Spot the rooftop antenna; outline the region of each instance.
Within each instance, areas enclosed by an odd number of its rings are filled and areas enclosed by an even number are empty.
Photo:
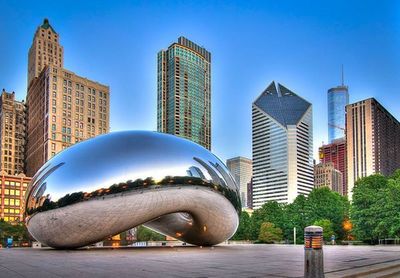
[[[344,86],[344,68],[342,63],[341,68],[341,76],[342,86]]]

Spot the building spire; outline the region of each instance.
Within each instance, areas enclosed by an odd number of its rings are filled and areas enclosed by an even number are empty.
[[[49,21],[49,19],[48,18],[44,18],[43,23],[41,26],[41,28],[45,29],[49,29],[50,28],[53,32],[57,34],[57,33],[50,24]]]
[[[341,68],[341,78],[342,86],[344,86],[344,68],[342,63]]]

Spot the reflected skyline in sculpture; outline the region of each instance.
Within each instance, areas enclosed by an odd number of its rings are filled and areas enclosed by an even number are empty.
[[[72,248],[82,246],[99,241],[106,237],[143,224],[166,235],[172,236],[189,243],[201,245],[213,245],[228,239],[237,229],[240,204],[238,188],[226,167],[217,157],[204,148],[190,141],[170,135],[153,132],[139,131],[127,131],[107,134],[75,145],[62,152],[44,165],[34,177],[27,194],[26,207],[26,220],[29,232],[38,240],[50,246],[58,248]],[[73,237],[69,234],[62,236],[62,226],[67,230],[74,228]],[[86,226],[81,218],[88,218],[89,222],[96,225],[95,229]],[[88,212],[96,208],[97,212]]]

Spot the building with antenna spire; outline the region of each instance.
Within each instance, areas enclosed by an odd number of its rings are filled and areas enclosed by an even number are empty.
[[[328,144],[323,144],[319,149],[319,153],[320,167],[326,167],[330,168],[332,164],[335,170],[339,171],[341,174],[342,184],[340,187],[342,192],[339,193],[346,196],[348,194],[347,179],[346,157],[347,153],[347,147],[345,137],[346,115],[346,106],[349,102],[349,97],[348,88],[344,83],[344,77],[343,64],[341,70],[341,85],[328,90],[327,96],[328,102]],[[322,180],[317,181],[315,185],[317,187],[322,183],[330,183],[327,181],[323,181],[324,177],[320,176]]]
[[[349,103],[349,99],[348,86],[344,86],[344,78],[343,65],[342,67],[341,76],[342,81],[340,86],[335,87],[328,90],[327,98],[328,100],[328,135],[329,143],[332,143],[334,140],[345,137],[345,108]]]

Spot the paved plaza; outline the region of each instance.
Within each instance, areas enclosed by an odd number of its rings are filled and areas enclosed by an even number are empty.
[[[190,246],[174,247],[151,247],[143,248],[139,247],[112,249],[105,248],[72,250],[34,249],[28,248],[0,249],[0,277],[77,277],[81,278],[88,277],[249,277],[303,277],[303,258],[304,251],[302,246],[276,245],[220,245],[215,247],[194,247]],[[392,246],[324,246],[325,271],[326,277],[400,277],[400,247]]]

